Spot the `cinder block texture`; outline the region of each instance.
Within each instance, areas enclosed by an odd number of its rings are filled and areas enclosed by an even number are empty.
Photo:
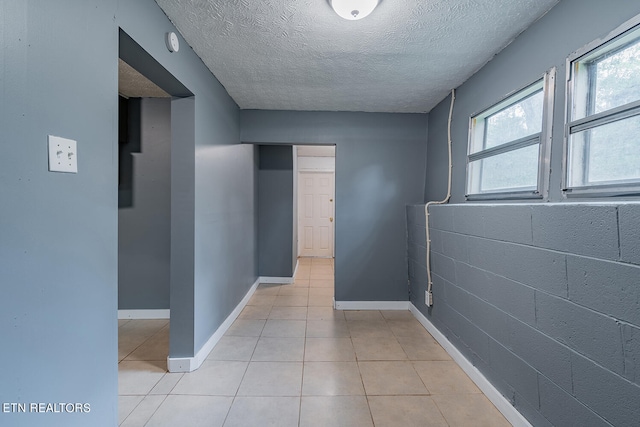
[[[484,226],[484,231],[483,236],[494,240],[527,244],[531,244],[533,240],[531,215],[531,207],[527,205],[519,205],[497,206],[496,205],[479,207],[475,206],[470,206],[465,208],[478,212],[477,216]]]
[[[455,205],[450,208],[449,214],[453,213],[454,229],[455,232],[462,234],[481,237],[484,236],[484,223],[482,220],[482,213],[486,208],[479,206],[461,206]]]
[[[532,426],[539,427],[553,427],[553,424],[539,412],[539,406],[533,406],[528,403],[524,398],[521,398],[520,394],[516,392],[515,397],[515,406],[518,411],[529,421]]]
[[[575,304],[569,301],[536,291],[537,327],[540,331],[595,361],[614,372],[622,374],[624,369],[621,334],[621,325],[614,319]]]
[[[535,324],[535,307],[534,290],[531,288],[501,276],[473,267],[461,262],[455,262],[457,284],[464,289],[481,299],[485,300],[490,304],[510,314],[515,318],[530,324]]]
[[[596,414],[590,409],[542,375],[539,375],[540,403],[540,411],[544,417],[550,421],[555,426],[571,426],[610,427],[611,425]]]
[[[640,385],[640,328],[635,327],[628,325],[623,325],[623,335],[625,363],[625,368],[624,377],[637,385]]]
[[[626,205],[622,205],[618,207],[620,243],[620,257],[621,261],[640,265],[640,204],[630,204]]]
[[[444,297],[445,291],[451,284],[437,275],[433,275],[433,284],[432,288],[434,303],[435,306],[435,301],[439,301],[438,304],[442,304]],[[421,304],[426,308],[425,301],[425,293],[423,292],[427,290],[426,268],[425,271],[425,276],[424,285],[420,286],[420,290],[419,297]]]
[[[563,297],[567,297],[567,285],[565,260],[566,256],[558,252],[521,245],[502,242],[481,238],[467,237],[468,244],[469,264],[541,290]]]
[[[533,425],[586,425],[591,426],[634,425],[640,417],[640,229],[640,204],[620,205],[558,204],[554,205],[462,205],[433,206],[430,217],[432,236],[432,263],[434,283],[434,306],[427,309],[424,305],[423,287],[413,280],[419,270],[426,276],[425,259],[426,253],[418,243],[409,244],[409,260],[413,272],[411,287],[423,293],[414,297],[419,307],[447,337]],[[414,224],[408,234],[424,232]],[[418,236],[410,237],[410,242],[418,242]]]
[[[442,252],[444,255],[459,261],[469,263],[469,240],[473,239],[467,236],[455,233],[445,232],[441,232],[441,242]]]
[[[416,280],[419,283],[427,283],[428,279],[426,268],[424,265],[424,262],[422,262],[411,259],[410,262],[410,267],[412,274],[412,278]]]
[[[610,423],[616,426],[636,426],[640,418],[640,387],[617,375],[612,375],[609,371],[580,355],[572,353],[574,396]]]
[[[449,305],[445,305],[446,308],[442,308],[443,315],[442,319],[460,340],[465,346],[469,348],[471,353],[488,363],[489,361],[489,336],[471,322],[464,316]]]
[[[508,326],[515,319],[502,310],[497,310],[487,302],[479,298],[464,291],[469,295],[467,302],[467,307],[465,313],[472,322],[494,339],[501,343],[508,343],[510,334]]]
[[[567,392],[571,392],[572,388],[571,367],[571,350],[548,336],[528,325],[518,322],[511,321],[508,326],[509,336],[507,343],[507,347],[526,362]]]
[[[616,206],[575,204],[560,204],[556,205],[537,205],[532,207],[533,244],[537,247],[552,249],[575,254],[584,255],[610,260],[617,260],[619,255],[619,249],[617,219],[617,210]]]
[[[435,252],[449,256],[443,249],[443,244],[445,240],[445,232],[436,229],[430,228],[430,232],[431,250]],[[451,233],[447,233],[446,241],[449,241],[448,237]]]
[[[438,229],[444,231],[454,231],[453,220],[451,205],[433,205],[429,207],[429,222],[430,226]]]
[[[480,300],[465,290],[452,283],[443,280],[442,294],[446,303],[459,312],[464,314],[470,321],[475,324],[472,315],[471,317],[473,304],[481,304],[485,306],[486,302]]]
[[[531,244],[533,240],[531,215],[531,207],[526,205],[504,205],[500,206],[490,205],[447,205],[445,206],[433,206],[429,208],[430,216],[434,220],[429,222],[444,231],[454,231],[461,234],[489,238],[494,240],[520,243],[525,244]]]
[[[509,327],[514,319],[508,314],[501,310],[497,310],[487,302],[477,297],[470,294],[466,291],[462,291],[468,296],[464,313],[473,323],[498,342],[503,343],[508,343],[510,338],[510,331]],[[450,291],[447,288],[447,293]],[[454,300],[452,304],[456,303]]]
[[[475,367],[482,372],[485,377],[509,402],[512,406],[516,406],[516,390],[506,381],[502,372],[491,369],[490,365],[479,359],[473,363]],[[524,402],[525,398],[521,398]]]
[[[512,352],[494,340],[489,339],[490,363],[491,367],[499,367],[501,377],[516,390],[519,390],[524,399],[532,405],[539,406],[539,397],[537,377],[537,371]]]
[[[640,325],[640,266],[624,264],[574,256],[567,256],[567,269],[569,289],[569,299],[577,303],[591,308],[597,311],[636,325]]]
[[[419,245],[414,243],[409,243],[409,248],[408,258],[418,263],[424,267],[426,263],[426,255],[427,251],[425,247]]]
[[[431,252],[431,261],[432,273],[437,274],[447,280],[454,283],[456,282],[455,277],[455,272],[456,270],[454,260],[450,258],[437,253],[438,252]]]
[[[410,243],[420,244],[418,245],[426,246],[426,231],[424,227],[413,224],[408,226],[409,232],[408,238]]]

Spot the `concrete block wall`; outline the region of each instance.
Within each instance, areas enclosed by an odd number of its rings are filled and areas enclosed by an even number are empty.
[[[640,295],[640,203],[610,204],[566,203],[562,204],[443,205],[430,207],[430,221],[434,305],[429,308],[423,303],[427,282],[424,205],[407,206],[409,272],[411,301],[494,385],[533,425],[630,426],[640,423]]]

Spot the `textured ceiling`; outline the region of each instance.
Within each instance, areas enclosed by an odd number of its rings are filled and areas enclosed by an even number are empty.
[[[383,0],[370,16],[358,21],[347,21],[337,16],[326,0],[156,0],[187,41],[242,109],[357,111],[392,112],[428,112],[454,88],[460,85],[526,28],[556,4],[559,0]]]

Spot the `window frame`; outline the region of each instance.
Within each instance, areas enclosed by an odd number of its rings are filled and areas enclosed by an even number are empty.
[[[563,149],[563,156],[562,191],[565,197],[582,197],[631,196],[640,195],[640,177],[633,180],[624,180],[602,181],[598,183],[585,183],[586,179],[583,179],[583,185],[577,186],[570,186],[570,175],[573,167],[570,154],[571,144],[571,136],[580,132],[593,129],[631,117],[640,117],[640,99],[599,113],[589,113],[593,89],[596,83],[595,79],[590,79],[586,85],[590,91],[581,97],[586,102],[584,117],[575,120],[574,103],[577,99],[576,88],[582,75],[577,76],[577,67],[584,62],[596,62],[600,59],[614,54],[626,48],[632,41],[624,44],[624,39],[635,33],[640,37],[640,14],[620,26],[601,39],[596,40],[569,55],[566,60],[566,78],[565,125]],[[587,173],[589,164],[582,165],[583,174]],[[633,44],[640,43],[640,39],[636,39]]]
[[[467,156],[466,155],[465,199],[469,201],[482,200],[537,199],[547,199],[549,190],[550,161],[556,74],[556,68],[554,67],[544,73],[541,77],[521,88],[510,93],[492,105],[470,116],[469,122]],[[537,169],[537,180],[535,188],[513,188],[480,192],[472,192],[470,163],[528,147],[538,144]],[[481,128],[483,142],[486,136],[485,120],[525,99],[542,90],[543,96],[542,122],[540,132],[472,153],[472,149],[477,137],[478,128],[477,119],[482,118],[483,124]],[[541,88],[536,88],[539,84]]]

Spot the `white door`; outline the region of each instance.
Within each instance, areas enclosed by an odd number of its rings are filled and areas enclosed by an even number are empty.
[[[334,172],[300,172],[298,183],[298,223],[299,255],[307,257],[333,257],[334,239]]]

